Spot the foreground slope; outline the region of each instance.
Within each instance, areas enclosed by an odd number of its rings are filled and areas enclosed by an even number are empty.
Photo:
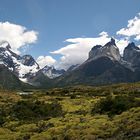
[[[12,91],[0,90],[0,139],[5,140],[23,139],[30,140],[55,140],[67,140],[102,140],[139,140],[140,136],[139,131],[140,133],[140,83],[134,83],[132,84],[120,84],[109,86],[96,87],[84,86],[77,86],[65,88],[57,88],[50,90],[46,90],[42,91],[38,90],[33,90],[31,94],[20,94],[23,92],[16,92]]]

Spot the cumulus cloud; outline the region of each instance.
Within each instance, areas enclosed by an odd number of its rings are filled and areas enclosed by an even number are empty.
[[[36,59],[38,60],[36,60],[40,67],[41,68],[45,67],[46,65],[51,66],[55,64],[56,62],[57,61],[50,56],[40,56]]]
[[[19,25],[8,22],[0,22],[0,41],[7,41],[9,42],[11,46],[13,51],[19,54],[20,52],[19,53],[19,48],[23,47],[24,46],[28,45],[32,43],[35,43],[37,40],[37,34],[38,34],[37,32],[32,30],[30,31],[27,30],[26,27]]]
[[[140,13],[132,19],[129,20],[128,23],[127,27],[125,28],[120,29],[117,33],[117,35],[122,35],[126,36],[131,37],[133,36],[135,40],[138,40],[136,41],[140,40]]]

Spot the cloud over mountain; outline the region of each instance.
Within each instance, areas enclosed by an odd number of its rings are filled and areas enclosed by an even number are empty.
[[[75,38],[67,39],[65,42],[71,43],[70,44],[55,51],[54,51],[50,53],[62,55],[61,59],[60,57],[59,67],[65,68],[66,69],[70,66],[76,64],[80,64],[85,61],[88,57],[88,53],[93,46],[99,44],[103,45],[104,44],[110,40],[110,38],[109,38],[107,33],[105,32],[103,32],[99,34],[99,37],[93,38]]]
[[[60,67],[66,69],[72,65],[79,64],[83,63],[88,57],[88,53],[91,49],[93,46],[98,45],[103,45],[107,43],[110,39],[107,32],[101,32],[98,37],[92,38],[77,38],[67,39],[66,42],[70,43],[70,44],[64,47],[50,53],[62,55],[59,62],[58,63],[58,67]],[[125,38],[121,38],[123,39],[116,39],[116,43],[121,53],[121,55],[124,49],[127,45],[129,41]]]

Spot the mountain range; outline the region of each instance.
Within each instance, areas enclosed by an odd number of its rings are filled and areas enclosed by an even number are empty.
[[[140,49],[133,42],[128,44],[124,51],[123,55],[121,55],[117,46],[114,39],[112,37],[111,40],[103,46],[101,45],[97,45],[92,48],[89,53],[89,56],[87,60],[81,64],[73,65],[66,71],[62,69],[60,70],[55,69],[55,67],[46,65],[42,70],[39,65],[31,55],[27,55],[21,56],[13,52],[10,45],[7,41],[2,41],[0,44],[0,76],[1,80],[0,85],[4,86],[7,80],[8,83],[12,83],[9,88],[16,86],[24,85],[25,82],[36,87],[44,88],[57,87],[76,85],[82,84],[87,85],[102,85],[116,83],[129,82],[133,82],[140,81]],[[13,84],[17,82],[19,84]]]

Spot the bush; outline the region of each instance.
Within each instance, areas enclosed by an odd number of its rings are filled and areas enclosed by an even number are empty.
[[[103,114],[106,113],[111,116],[117,114],[121,114],[122,112],[127,110],[133,107],[137,107],[138,105],[138,103],[134,98],[126,96],[118,96],[112,97],[114,96],[109,96],[104,99],[102,99],[98,102],[97,103],[94,108],[93,108],[91,112],[92,114],[97,113]]]
[[[1,126],[5,123],[6,113],[4,108],[2,107],[0,107],[0,126]]]
[[[5,118],[2,116],[0,116],[0,126],[2,126],[5,122]]]
[[[71,100],[72,99],[76,99],[76,95],[75,94],[71,94],[73,95],[70,95]]]
[[[54,117],[61,116],[62,114],[62,108],[60,104],[56,102],[51,103],[47,103],[39,101],[34,101],[36,102],[31,101],[27,101],[21,100],[23,101],[18,101],[12,108],[11,115],[15,118],[19,119],[20,120],[29,120],[40,119],[44,119],[48,117]]]

